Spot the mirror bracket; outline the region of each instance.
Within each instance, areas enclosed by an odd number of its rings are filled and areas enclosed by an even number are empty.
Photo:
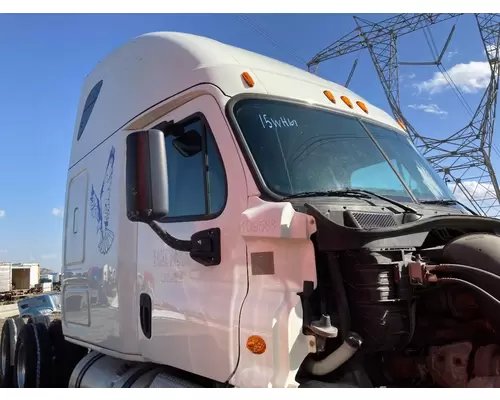
[[[192,235],[190,240],[185,240],[177,239],[161,228],[161,226],[155,221],[149,221],[148,224],[153,230],[167,245],[175,250],[190,253],[190,257],[195,261],[205,266],[212,266],[219,265],[221,261],[221,247],[220,228],[212,228],[196,232]]]
[[[219,265],[221,261],[221,233],[220,228],[212,228],[200,231],[193,234],[191,238],[192,247],[190,251],[190,255],[193,260],[205,266],[212,266]]]
[[[167,136],[171,135],[177,138],[184,134],[184,128],[172,120],[168,121],[163,121],[153,127],[152,129],[156,129],[161,131]]]

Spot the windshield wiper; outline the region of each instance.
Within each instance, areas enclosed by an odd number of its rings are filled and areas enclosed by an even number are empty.
[[[407,212],[414,214],[418,214],[418,212],[413,208],[395,200],[386,197],[367,190],[361,189],[341,189],[339,190],[313,191],[307,192],[302,192],[284,197],[283,200],[295,198],[308,197],[320,196],[335,197],[347,197],[362,198],[367,199],[373,197],[375,197],[390,203],[397,206],[401,208]]]
[[[422,204],[428,204],[433,205],[431,204],[442,205],[459,205],[461,206],[472,214],[476,216],[480,215],[467,206],[457,200],[449,199],[443,199],[441,200],[420,200],[418,201]]]
[[[370,198],[369,195],[357,192],[352,192],[349,190],[328,190],[324,191],[309,191],[301,192],[284,197],[283,200],[295,198],[308,197],[322,196],[333,197],[342,197],[365,198]]]

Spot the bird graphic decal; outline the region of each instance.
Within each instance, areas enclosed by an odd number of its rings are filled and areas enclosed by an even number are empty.
[[[93,185],[91,186],[90,203],[91,214],[97,223],[97,232],[100,236],[98,247],[101,254],[107,254],[111,248],[114,240],[114,234],[108,227],[110,212],[110,201],[111,189],[115,156],[115,149],[113,146],[110,152],[106,169],[99,196],[97,195]]]

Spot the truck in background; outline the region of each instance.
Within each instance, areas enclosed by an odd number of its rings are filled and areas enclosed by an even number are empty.
[[[36,289],[40,279],[40,265],[36,263],[4,263],[0,263],[0,302],[13,301],[22,298]]]
[[[51,272],[45,272],[40,274],[40,284],[43,290],[41,291],[45,292],[53,290],[56,291],[60,291],[61,281],[61,273],[57,272]]]
[[[498,386],[494,358],[499,348],[500,316],[495,310],[500,277],[500,221],[471,214],[462,207],[412,143],[402,124],[349,89],[281,62],[209,39],[182,33],[161,32],[140,36],[111,53],[85,78],[77,114],[67,178],[63,248],[62,318],[28,323],[21,318],[9,319],[2,330],[0,380],[3,386],[28,387],[430,387]]]
[[[40,274],[40,281],[48,281],[56,283],[60,282],[61,274],[62,273],[56,272],[44,272]]]

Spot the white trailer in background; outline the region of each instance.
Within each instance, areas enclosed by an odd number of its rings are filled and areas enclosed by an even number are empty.
[[[34,289],[39,282],[40,270],[39,264],[35,263],[0,263],[0,301],[14,299]]]
[[[12,280],[12,284],[13,290],[28,290],[33,288],[39,283],[40,277],[40,265],[36,263],[11,263],[12,274],[11,272]]]
[[[0,263],[0,293],[2,293],[10,291],[12,286],[11,279],[11,263]]]
[[[500,274],[500,220],[472,215],[461,208],[443,182],[413,145],[402,124],[346,88],[289,65],[206,38],[180,33],[156,33],[140,36],[108,55],[84,80],[73,136],[66,190],[62,277],[62,318],[45,324],[8,320],[2,333],[2,385],[21,387],[246,387],[492,386],[499,382],[490,376],[498,373],[493,355],[500,354],[498,299]]]

